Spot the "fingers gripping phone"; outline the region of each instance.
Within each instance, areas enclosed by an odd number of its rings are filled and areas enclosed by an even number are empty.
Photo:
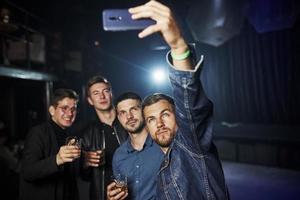
[[[121,31],[134,30],[138,30],[143,29],[151,25],[155,24],[155,21],[151,19],[141,19],[135,20],[131,18],[131,14],[128,11],[128,9],[107,9],[102,12],[103,28],[106,31]]]

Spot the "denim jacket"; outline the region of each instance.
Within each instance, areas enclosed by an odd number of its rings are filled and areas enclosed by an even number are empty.
[[[213,199],[221,200],[228,199],[226,186],[223,172],[216,148],[212,141],[212,120],[213,104],[206,96],[201,84],[200,77],[201,66],[203,62],[203,56],[197,64],[194,71],[178,71],[170,66],[170,78],[173,90],[173,97],[175,102],[176,112],[176,117],[178,128],[176,135],[168,151],[165,156],[158,175],[157,195],[157,199],[161,199],[174,200],[178,199],[183,200],[215,200]]]

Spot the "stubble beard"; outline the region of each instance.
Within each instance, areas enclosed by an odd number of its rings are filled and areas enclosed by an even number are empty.
[[[145,126],[144,120],[142,121],[140,121],[139,124],[136,128],[130,129],[131,128],[126,128],[126,130],[132,134],[140,134],[144,128]]]
[[[170,146],[173,141],[173,140],[175,136],[175,134],[173,134],[170,130],[169,128],[168,130],[168,134],[169,135],[165,136],[160,137],[163,139],[160,139],[156,136],[156,138],[154,140],[159,146],[165,148]],[[158,134],[154,134],[156,135]]]

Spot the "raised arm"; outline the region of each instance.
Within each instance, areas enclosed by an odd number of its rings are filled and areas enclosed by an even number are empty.
[[[143,5],[128,9],[132,16],[133,19],[150,18],[157,22],[157,23],[146,28],[141,32],[137,35],[141,38],[146,37],[154,33],[161,33],[163,38],[169,46],[171,50],[172,54],[178,57],[185,54],[189,50],[188,46],[183,37],[178,26],[170,9],[157,1],[152,0],[147,3]],[[190,56],[188,56],[184,59],[173,59],[173,66],[178,70],[192,70],[194,67],[191,61]]]
[[[202,57],[198,63],[194,66],[189,47],[183,37],[172,13],[170,9],[157,1],[152,0],[145,4],[134,8],[129,9],[133,19],[150,18],[156,21],[156,24],[149,26],[139,33],[139,37],[142,38],[157,32],[161,34],[163,38],[169,46],[171,50],[170,52],[171,56],[168,56],[171,65],[170,72],[170,78],[173,89],[173,96],[176,106],[176,113],[177,123],[184,133],[183,137],[188,137],[190,142],[203,149],[208,149],[211,143],[212,135],[211,127],[212,103],[207,98],[202,87],[200,79],[200,66],[203,60]]]

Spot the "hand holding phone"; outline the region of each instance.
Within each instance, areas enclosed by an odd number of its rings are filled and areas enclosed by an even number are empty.
[[[142,19],[134,20],[131,18],[131,14],[129,13],[127,9],[107,9],[103,11],[102,15],[103,25],[103,29],[106,31],[119,31],[136,30],[140,30],[145,28],[156,23],[154,20],[150,19]]]

